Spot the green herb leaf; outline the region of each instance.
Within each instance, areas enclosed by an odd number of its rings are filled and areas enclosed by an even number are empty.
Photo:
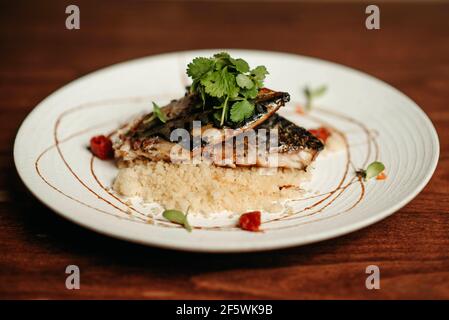
[[[211,96],[220,98],[221,96],[222,98],[225,93],[225,87],[222,82],[224,82],[222,80],[221,73],[215,72],[208,74],[205,78],[201,79],[201,84],[203,84],[205,89],[205,92],[209,94]]]
[[[193,59],[192,63],[188,63],[187,74],[194,79],[198,79],[202,77],[206,74],[213,69],[214,65],[213,61],[207,58],[201,57],[200,57]]]
[[[244,60],[239,58],[240,59],[233,59],[231,58],[230,60],[233,64],[238,72],[242,73],[246,73],[249,71],[249,67],[248,63]]]
[[[191,232],[192,228],[189,223],[186,214],[185,216],[183,212],[176,210],[172,209],[170,210],[166,210],[162,213],[163,217],[172,222],[175,223],[182,225],[187,231]]]
[[[310,88],[306,86],[303,90],[304,94],[306,97],[307,98],[311,98],[312,95],[311,92]]]
[[[167,119],[166,118],[165,114],[161,111],[160,107],[154,102],[152,102],[153,104],[153,113],[161,122],[165,123]]]
[[[230,60],[231,58],[229,54],[225,52],[222,52],[214,55],[215,67],[216,70],[221,70],[227,66],[231,65],[232,64]]]
[[[207,76],[200,82],[205,86],[205,90],[210,96],[220,98],[226,95],[233,97],[237,96],[239,91],[238,87],[236,85],[236,81],[234,75],[228,72],[227,67],[224,67],[221,71],[212,73]]]
[[[305,104],[306,110],[310,110],[312,107],[312,103],[313,99],[322,96],[327,90],[327,86],[323,85],[316,89],[312,89],[307,86],[304,88],[303,92],[306,98],[306,106]]]
[[[163,217],[172,222],[183,225],[185,221],[185,216],[183,212],[177,210],[171,209],[169,210],[165,210],[162,215],[163,215]]]
[[[232,106],[231,111],[230,110],[231,117],[230,117],[233,122],[238,123],[249,117],[253,114],[255,106],[246,100],[242,100],[242,101],[235,102]]]
[[[264,66],[259,66],[251,70],[247,62],[240,58],[232,58],[227,52],[220,52],[209,58],[196,58],[188,65],[187,72],[193,81],[190,89],[192,93],[196,93],[201,97],[202,103],[204,109],[215,109],[220,108],[220,127],[229,120],[233,122],[240,122],[254,113],[254,105],[247,101],[253,99],[258,96],[259,89],[263,87],[263,81],[268,72]],[[213,114],[214,119],[218,120],[218,110]]]
[[[383,170],[384,172],[385,167],[383,163],[376,161],[370,164],[365,171],[365,180],[368,180],[379,175]]]
[[[269,74],[265,66],[257,66],[255,69],[251,70],[251,74],[253,75],[256,80],[264,80],[266,75]]]
[[[311,90],[311,96],[315,98],[321,96],[327,91],[327,86],[325,85],[323,85],[319,87],[318,88],[313,90],[312,92]]]
[[[187,216],[187,215],[186,213],[185,220],[184,225],[183,225],[185,229],[189,232],[192,232],[192,228],[188,221]]]
[[[250,89],[244,89],[240,90],[241,95],[247,99],[253,99],[257,97],[258,93],[258,88],[255,86],[254,86]]]
[[[231,58],[229,54],[230,53],[225,52],[222,52],[214,54],[214,58],[219,59],[226,59],[224,60],[228,59],[229,60]]]
[[[236,81],[239,87],[242,88],[251,89],[254,85],[253,81],[247,76],[243,74],[238,74],[236,78]]]

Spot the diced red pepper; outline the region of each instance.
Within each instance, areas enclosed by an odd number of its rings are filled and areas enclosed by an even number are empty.
[[[93,154],[99,158],[103,160],[112,159],[114,156],[114,152],[112,146],[112,141],[107,137],[103,135],[99,135],[101,136],[96,136],[90,139],[90,149]]]
[[[377,175],[376,179],[379,180],[384,180],[388,177],[387,176],[384,172],[381,172],[381,173]]]
[[[324,127],[319,127],[321,128],[313,129],[309,130],[310,133],[319,139],[324,143],[326,142],[331,133],[328,129]]]
[[[255,211],[251,212],[245,213],[240,216],[239,223],[239,227],[244,230],[256,232],[259,231],[259,228],[261,224],[261,212],[259,211]]]
[[[297,104],[295,109],[296,113],[303,115],[305,114],[304,108],[299,104]]]

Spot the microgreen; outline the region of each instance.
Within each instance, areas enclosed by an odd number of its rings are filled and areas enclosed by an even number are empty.
[[[327,86],[323,85],[315,89],[311,89],[310,87],[306,86],[303,91],[304,94],[306,98],[306,106],[305,106],[308,111],[312,108],[312,103],[314,99],[323,95],[327,90]]]
[[[384,164],[378,161],[375,161],[368,165],[368,166],[365,171],[364,169],[363,169],[356,172],[358,176],[362,177],[366,181],[374,177],[376,177],[381,173],[383,172],[385,168]]]
[[[167,119],[166,118],[165,114],[161,111],[160,107],[154,102],[153,103],[153,113],[161,122],[165,123]]]
[[[186,214],[178,210],[170,209],[171,210],[166,210],[162,213],[163,217],[172,222],[175,223],[182,225],[188,232],[192,232],[192,228],[189,223],[187,217],[188,213]]]
[[[255,107],[253,99],[257,96],[259,90],[263,85],[263,81],[268,72],[264,66],[258,66],[251,70],[247,62],[240,58],[232,58],[227,52],[220,52],[209,58],[203,57],[196,57],[187,67],[187,74],[192,78],[193,82],[190,90],[201,96],[204,108],[213,108],[218,110],[213,113],[214,118],[222,126],[229,121],[235,124],[239,123],[252,116],[254,112]]]
[[[153,111],[151,115],[151,116],[143,120],[143,123],[146,124],[151,122],[156,119],[156,118],[160,120],[161,122],[166,123],[167,120],[165,115],[159,106],[154,102],[152,102],[153,106]]]

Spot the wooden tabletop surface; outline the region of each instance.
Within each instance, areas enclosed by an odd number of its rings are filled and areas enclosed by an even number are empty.
[[[75,1],[81,10],[81,30],[65,29],[65,8],[72,1],[2,1],[0,5],[0,178],[0,298],[157,298],[162,299],[195,298],[288,298],[292,299],[365,298],[449,298],[449,105],[449,3],[380,3],[382,29],[368,31],[365,27],[365,3],[255,3],[219,2],[221,3],[118,1]],[[138,57],[171,51],[216,47],[264,49],[289,52],[326,59],[364,71],[391,84],[416,101],[431,118],[440,136],[441,153],[437,171],[422,193],[397,213],[374,225],[346,236],[311,245],[263,253],[218,255],[183,253],[135,245],[96,234],[62,219],[35,199],[18,178],[12,156],[14,138],[21,122],[37,103],[58,88],[79,77],[104,66]],[[81,271],[81,290],[65,289],[65,267],[71,264],[78,265]],[[381,273],[381,290],[365,289],[366,267],[372,264],[379,265]]]

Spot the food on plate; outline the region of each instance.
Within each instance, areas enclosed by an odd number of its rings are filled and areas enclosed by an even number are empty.
[[[120,129],[115,136],[113,146],[119,170],[112,188],[121,195],[132,197],[136,196],[146,201],[159,203],[163,208],[177,208],[165,211],[166,218],[185,226],[186,218],[182,213],[189,209],[191,214],[217,212],[237,213],[258,210],[273,212],[282,210],[284,200],[300,196],[303,192],[301,185],[311,177],[311,165],[323,148],[324,144],[331,133],[324,128],[309,131],[279,115],[277,111],[290,101],[290,96],[287,92],[277,91],[265,88],[263,82],[268,72],[264,65],[251,69],[246,61],[222,52],[209,58],[197,57],[187,66],[187,74],[193,79],[184,96],[162,107],[153,102],[153,111],[137,118]],[[240,220],[242,229],[257,229],[254,224],[246,222],[244,214]],[[324,87],[309,93],[309,100],[325,91]]]
[[[241,215],[239,219],[239,227],[244,230],[256,232],[260,230],[259,229],[261,224],[261,212],[259,211],[255,211],[251,212],[248,212]]]
[[[251,69],[243,59],[235,59],[222,52],[210,58],[195,58],[188,66],[187,72],[193,81],[185,95],[163,107],[154,104],[152,112],[137,119],[119,131],[114,147],[120,170],[114,183],[114,190],[123,195],[140,197],[146,201],[156,201],[166,208],[190,209],[192,213],[221,211],[240,212],[257,209],[271,212],[282,210],[281,201],[302,194],[301,182],[311,178],[307,169],[323,148],[323,143],[310,132],[275,113],[291,99],[288,93],[276,91],[263,87],[263,80],[268,73],[264,65]],[[254,129],[258,132],[253,141],[247,137]],[[187,135],[179,141],[177,134],[180,130]],[[192,163],[197,156],[202,160]],[[277,169],[272,173],[265,168]]]
[[[278,144],[275,150],[278,158],[277,167],[288,168],[293,168],[301,170],[306,170],[319,153],[324,147],[324,144],[315,136],[310,132],[279,115],[275,114],[258,128],[275,129],[278,133]]]
[[[172,222],[180,225],[184,227],[188,232],[192,232],[192,228],[189,223],[187,218],[188,214],[188,213],[185,214],[179,210],[169,209],[170,210],[166,210],[162,213],[163,217]]]
[[[303,92],[306,98],[306,103],[305,105],[306,111],[310,111],[312,108],[314,100],[319,97],[323,95],[327,90],[327,86],[323,85],[322,85],[317,88],[313,89],[307,86],[303,89]]]
[[[191,216],[199,213],[207,217],[210,213],[226,211],[232,213],[239,213],[251,210],[261,210],[269,212],[276,212],[282,209],[281,200],[295,198],[303,194],[300,183],[309,180],[311,176],[310,172],[294,169],[280,169],[273,173],[270,169],[254,167],[238,167],[234,168],[214,166],[206,163],[194,164],[178,164],[162,161],[137,160],[131,163],[119,164],[119,171],[112,188],[119,194],[130,197],[138,197],[148,202],[157,202],[165,208],[175,208],[184,212],[190,207]]]
[[[387,179],[387,176],[385,172],[383,172],[379,173],[376,177],[376,180],[383,180]]]
[[[103,160],[105,160],[110,159],[114,157],[114,150],[112,146],[112,141],[107,137],[103,135],[99,135],[101,136],[96,136],[91,138],[89,147],[92,153],[99,158]]]
[[[176,143],[170,141],[171,134],[178,129],[185,129],[189,135],[188,143],[184,143],[183,147],[189,151],[188,158],[196,154],[203,152],[205,148],[210,148],[209,153],[214,151],[213,146],[258,127],[268,119],[289,100],[289,95],[285,93],[272,91],[264,88],[260,90],[254,101],[255,109],[253,115],[237,124],[220,127],[211,115],[214,110],[204,110],[198,103],[200,98],[197,94],[187,93],[182,99],[176,100],[159,110],[164,114],[166,121],[162,122],[151,113],[142,117],[120,131],[120,140],[115,144],[116,156],[122,160],[128,162],[144,158],[151,161],[163,161],[172,162],[173,158],[171,152]],[[218,165],[223,162],[223,154],[211,154],[210,158]],[[202,123],[198,130],[198,137],[201,133],[200,139],[195,139],[194,120]],[[235,155],[227,159],[232,161],[232,166],[237,165]]]
[[[385,170],[385,166],[382,162],[376,161],[374,161],[368,165],[366,169],[361,169],[356,172],[356,175],[360,178],[365,180],[366,181],[372,178],[376,177],[376,180],[385,180],[387,177],[384,171]]]

